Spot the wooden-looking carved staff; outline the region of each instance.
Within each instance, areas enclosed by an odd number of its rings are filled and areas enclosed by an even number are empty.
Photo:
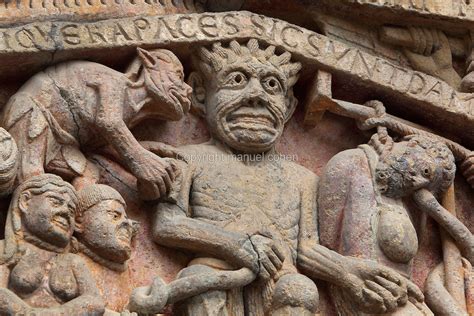
[[[446,144],[453,154],[457,162],[459,163],[464,176],[474,189],[474,152],[453,141],[438,135],[424,127],[402,119],[389,114],[385,114],[379,117],[377,112],[374,108],[341,100],[333,99],[331,90],[332,82],[332,74],[321,70],[318,70],[313,84],[305,102],[305,121],[313,125],[320,120],[326,111],[339,115],[352,118],[358,121],[365,121],[374,127],[378,126],[385,127],[400,135],[404,136],[413,134],[427,136],[438,140]]]
[[[413,198],[417,205],[440,225],[443,253],[443,262],[431,272],[430,277],[440,279],[433,281],[428,279],[427,285],[435,287],[427,289],[432,293],[431,302],[441,315],[472,315],[474,308],[470,295],[465,287],[466,272],[474,262],[474,237],[467,227],[458,220],[455,213],[454,185],[452,185],[443,198],[442,206],[436,199],[431,192],[423,188],[413,194]],[[458,162],[462,162],[461,167],[466,178],[474,189],[474,167],[472,161],[474,156],[472,152],[459,144],[436,134],[421,126],[385,113],[376,108],[333,99],[331,90],[332,80],[331,74],[323,71],[318,71],[313,85],[306,101],[306,117],[312,124],[321,119],[326,110],[336,114],[354,119],[362,123],[363,129],[375,127],[385,127],[403,136],[414,134],[427,136],[443,142],[452,152]],[[467,270],[461,256],[461,251],[470,263]],[[452,304],[443,304],[448,300],[452,299]]]
[[[474,309],[474,303],[472,299],[470,291],[471,283],[470,276],[472,266],[462,258],[459,250],[450,235],[444,229],[440,229],[443,253],[443,261],[429,273],[426,283],[426,298],[428,303],[437,315],[473,315]],[[455,216],[455,198],[454,185],[451,186],[443,197],[442,205]]]

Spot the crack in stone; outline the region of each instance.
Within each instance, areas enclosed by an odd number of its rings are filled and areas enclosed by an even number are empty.
[[[122,179],[118,177],[113,173],[99,160],[95,158],[91,158],[91,160],[98,164],[100,167],[115,179],[128,188],[134,192],[138,192],[136,190],[127,183],[122,180]]]
[[[59,86],[49,72],[45,72],[52,82],[54,86],[58,89],[59,93],[65,102],[66,102],[68,111],[70,112],[72,117],[73,121],[77,128],[77,140],[79,144],[81,143],[80,139],[81,131],[81,127],[79,123],[79,120],[73,110],[75,106],[75,102],[71,96],[71,94],[65,89]]]

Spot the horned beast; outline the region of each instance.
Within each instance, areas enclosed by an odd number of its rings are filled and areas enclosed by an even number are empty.
[[[103,145],[111,145],[123,165],[137,177],[139,190],[144,199],[153,199],[165,195],[175,175],[175,170],[173,164],[144,149],[131,133],[130,129],[145,119],[180,120],[189,109],[191,89],[184,81],[183,69],[179,60],[172,52],[162,49],[148,50],[137,48],[137,56],[123,73],[97,63],[86,61],[69,61],[52,66],[40,72],[27,81],[9,101],[5,107],[3,119],[4,126],[16,141],[21,155],[17,179],[21,182],[32,176],[46,172],[53,172],[73,181],[77,185],[96,182],[98,177],[97,166],[85,157]],[[88,153],[82,150],[87,147]]]

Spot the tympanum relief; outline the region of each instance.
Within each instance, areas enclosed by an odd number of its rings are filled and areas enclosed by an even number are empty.
[[[9,315],[335,315],[473,315],[474,309],[472,212],[474,175],[472,90],[474,86],[470,4],[465,4],[462,19],[442,7],[438,12],[422,8],[349,1],[272,1],[272,9],[256,1],[231,1],[224,5],[214,1],[150,1],[125,3],[102,1],[100,11],[93,2],[64,2],[63,15],[36,0],[5,4],[1,29],[0,53],[7,61],[0,69],[2,105],[0,135],[0,204],[3,229],[0,245],[0,315]],[[35,21],[17,14],[22,5],[42,19]],[[13,76],[15,57],[22,71]],[[380,17],[363,18],[379,9]]]

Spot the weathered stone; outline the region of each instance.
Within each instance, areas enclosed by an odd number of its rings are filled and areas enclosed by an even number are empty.
[[[38,52],[42,51],[54,53],[65,51],[72,57],[76,51],[124,47],[135,45],[161,45],[192,43],[204,44],[216,41],[235,39],[243,40],[254,37],[273,45],[277,45],[291,52],[302,61],[357,81],[362,85],[370,85],[382,92],[410,103],[414,106],[416,111],[424,111],[429,108],[432,116],[444,119],[453,124],[471,124],[473,117],[470,95],[456,91],[445,82],[429,75],[396,65],[385,59],[348,46],[343,43],[286,22],[244,12],[228,12],[230,13],[177,15],[115,19],[88,23],[58,22],[35,23],[0,30],[3,35],[3,42],[0,46],[5,53],[12,54]],[[474,135],[463,130],[463,135],[469,141],[474,141]],[[49,34],[58,34],[51,38]],[[454,127],[450,128],[460,134]]]
[[[53,315],[131,315],[140,314],[193,315],[469,315],[474,313],[472,266],[474,259],[474,216],[472,212],[474,175],[472,92],[474,86],[472,5],[464,1],[366,1],[244,0],[228,1],[198,0],[17,0],[0,3],[0,104],[2,108],[0,135],[0,213],[0,236],[0,314]]]

